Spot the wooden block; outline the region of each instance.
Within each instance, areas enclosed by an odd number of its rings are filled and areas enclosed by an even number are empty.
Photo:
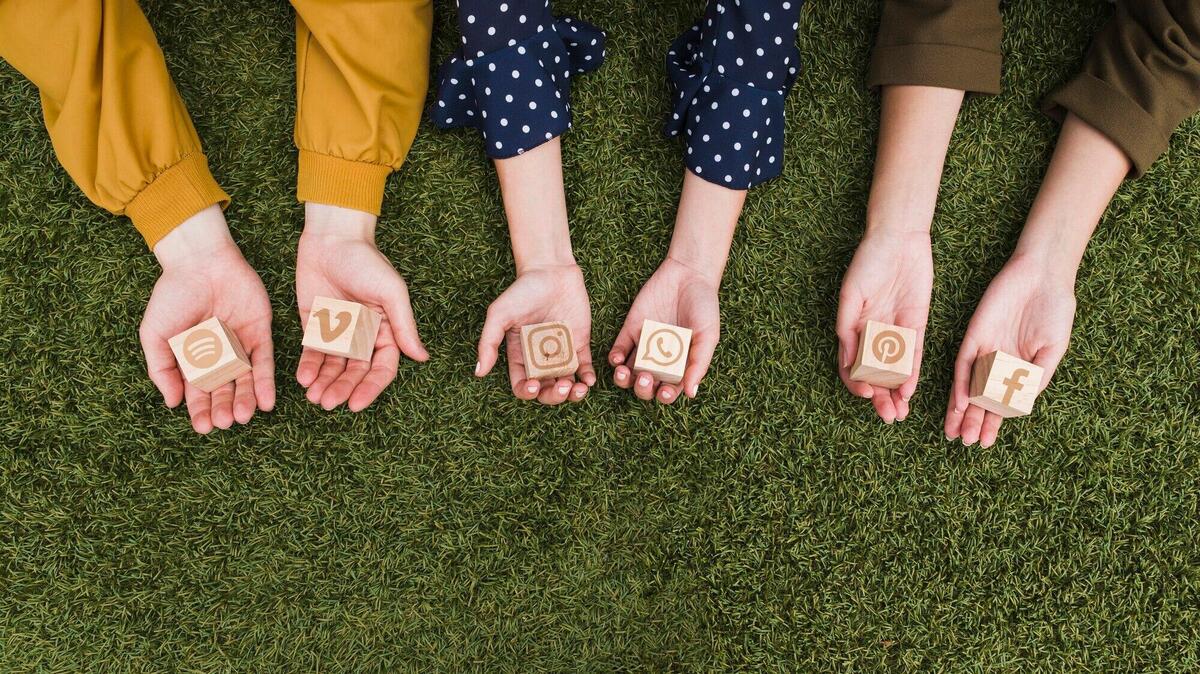
[[[235,334],[231,331],[216,317],[212,317],[172,337],[168,342],[186,380],[194,386],[206,392],[210,392],[251,370],[251,365]]]
[[[359,303],[318,296],[314,296],[301,345],[323,353],[355,360],[370,361],[382,318],[379,314]]]
[[[974,362],[969,392],[969,403],[1006,418],[1028,415],[1040,390],[1043,373],[1043,368],[1001,351],[996,351],[980,357]]]
[[[897,388],[909,379],[912,373],[917,340],[916,331],[912,329],[868,320],[860,336],[858,352],[856,359],[850,370],[850,380],[863,381],[873,385],[891,389]]]
[[[578,368],[578,361],[572,335],[568,326],[560,322],[549,322],[523,326],[521,330],[521,341],[527,379],[548,379],[572,375]]]
[[[673,384],[681,382],[686,367],[692,334],[692,330],[646,319],[642,327],[634,367],[635,372],[646,372],[655,376],[659,381]]]

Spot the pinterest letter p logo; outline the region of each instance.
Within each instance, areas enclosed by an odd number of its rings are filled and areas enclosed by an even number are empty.
[[[882,364],[889,365],[899,362],[905,355],[907,349],[904,338],[896,330],[883,330],[875,335],[872,341],[872,349],[874,357]]]

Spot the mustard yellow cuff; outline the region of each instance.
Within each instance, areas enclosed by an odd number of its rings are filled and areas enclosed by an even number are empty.
[[[178,162],[160,173],[125,206],[124,214],[130,217],[135,227],[143,236],[148,246],[152,249],[158,241],[186,219],[215,203],[219,203],[224,208],[229,205],[230,198],[220,187],[212,176],[205,156],[201,153],[194,153],[186,156]]]
[[[319,203],[368,212],[376,215],[380,215],[386,181],[393,169],[386,165],[349,160],[302,149],[299,153],[299,163],[297,187],[298,201]]]

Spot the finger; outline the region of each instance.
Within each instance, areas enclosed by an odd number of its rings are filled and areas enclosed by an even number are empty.
[[[1035,355],[1032,362],[1043,369],[1043,375],[1038,389],[1039,395],[1048,387],[1053,376],[1065,355],[1066,349],[1066,344],[1061,345],[1050,345],[1039,350]]]
[[[961,440],[964,446],[969,446],[975,444],[979,439],[980,432],[985,415],[985,411],[980,407],[973,405],[969,405],[963,419],[961,430]]]
[[[649,374],[644,372],[637,374],[637,378],[634,387],[634,393],[640,400],[649,401],[654,398],[655,384],[654,378]]]
[[[944,431],[945,435],[948,440],[954,440],[960,437],[962,423],[965,411],[959,411],[955,409],[955,385],[952,384],[949,398],[947,402],[947,409],[944,424]]]
[[[923,357],[923,348],[924,328],[921,327],[916,330],[916,341],[912,366],[912,373],[908,380],[903,383],[898,389],[900,399],[905,403],[907,409],[907,402],[913,397],[918,384],[921,365]]]
[[[839,361],[838,371],[839,377],[847,389],[854,395],[861,398],[870,399],[874,399],[874,387],[866,382],[850,380],[850,368],[842,366],[841,361]],[[845,347],[839,346],[839,352]]]
[[[573,378],[569,377],[562,377],[542,387],[541,393],[538,397],[539,402],[548,405],[557,405],[566,401],[574,384]]]
[[[325,354],[310,348],[304,348],[296,371],[296,378],[299,384],[306,389],[310,387],[316,379],[323,364],[325,359]]]
[[[895,420],[899,422],[906,419],[910,411],[909,402],[903,396],[899,390],[893,390],[890,393],[896,414]]]
[[[719,339],[719,329],[697,332],[693,337],[692,343],[688,356],[688,362],[683,377],[676,388],[674,397],[678,397],[679,390],[683,392],[691,398],[695,398],[698,393],[698,388],[709,368]]]
[[[597,380],[593,364],[592,355],[590,349],[590,338],[585,340],[583,344],[577,351],[577,359],[579,364],[576,373],[576,378],[588,387],[594,386]]]
[[[307,391],[307,399],[314,404],[319,404],[326,388],[338,378],[345,369],[346,359],[341,357],[326,355],[317,377]]]
[[[247,372],[237,378],[234,383],[234,394],[232,411],[234,420],[240,424],[246,424],[251,420],[256,408],[256,402],[254,382],[254,378],[251,372]]]
[[[631,369],[625,365],[619,365],[615,368],[614,375],[614,382],[619,388],[626,389],[630,388],[634,380]]]
[[[680,392],[677,385],[667,384],[663,383],[659,388],[657,398],[661,403],[669,405],[673,404],[680,396]]]
[[[891,391],[881,387],[874,387],[874,391],[872,401],[874,407],[878,415],[885,423],[890,425],[896,421],[897,413],[892,398]]]
[[[979,440],[981,448],[989,448],[996,442],[998,435],[998,431],[1004,418],[990,412],[985,415],[981,429]]]
[[[139,330],[139,337],[147,365],[148,376],[163,397],[164,402],[168,408],[176,408],[184,398],[184,382],[169,344],[143,325]]]
[[[420,338],[416,321],[411,306],[409,294],[406,285],[400,280],[385,297],[383,307],[397,344],[402,352],[414,361],[423,362],[429,360],[429,355]]]
[[[184,386],[184,392],[188,411],[192,426],[197,433],[204,434],[210,433],[214,428],[211,418],[211,395],[189,384]]]
[[[978,355],[978,347],[968,333],[964,339],[956,358],[954,366],[951,403],[954,411],[961,414],[967,412],[971,372],[974,362]]]
[[[861,297],[849,287],[844,285],[839,295],[838,310],[836,318],[835,329],[839,343],[839,358],[838,369],[848,371],[857,354],[859,326],[864,303]]]
[[[211,414],[212,422],[218,429],[229,429],[232,425],[234,420],[233,413],[233,402],[235,387],[234,382],[229,382],[211,391]]]
[[[370,369],[353,391],[348,400],[348,408],[353,412],[358,412],[369,406],[395,378],[397,373],[400,355],[399,348],[394,344],[390,344],[382,348],[376,349],[373,355]]]
[[[487,310],[484,324],[477,347],[477,361],[475,371],[475,377],[484,377],[491,371],[498,359],[498,353],[501,343],[505,340],[509,326],[509,317],[506,308],[496,300]],[[513,364],[511,346],[508,351],[510,372]],[[524,368],[520,367],[520,378],[524,378]]]
[[[541,390],[541,385],[538,380],[532,379],[527,380],[522,378],[513,382],[512,389],[516,398],[523,400],[530,401],[538,398]]]
[[[571,401],[576,402],[581,401],[586,396],[590,389],[586,383],[578,382],[572,387],[570,397]]]
[[[273,356],[273,344],[268,332],[267,338],[259,343],[249,354],[252,370],[253,389],[258,409],[268,412],[273,409],[276,401],[276,395],[274,375],[275,367]]]
[[[329,411],[346,402],[354,390],[363,380],[371,368],[371,361],[348,360],[342,372],[325,390],[321,395],[320,402],[323,409]]]
[[[608,356],[609,363],[615,366],[625,363],[636,348],[638,338],[640,334],[641,325],[630,313],[626,319],[616,338]]]

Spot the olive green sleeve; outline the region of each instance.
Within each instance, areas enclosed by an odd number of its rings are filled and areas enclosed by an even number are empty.
[[[1068,110],[1106,135],[1126,152],[1134,166],[1133,176],[1142,175],[1166,149],[1169,138],[1179,124],[1200,108],[1200,0],[1123,0],[1117,4],[1115,15],[1094,39],[1081,72],[1045,100],[1044,109],[1053,116],[1062,117]]]
[[[925,85],[991,94],[1000,93],[1002,24],[998,0],[883,0],[881,21],[868,73],[868,84],[873,87],[895,84]]]

